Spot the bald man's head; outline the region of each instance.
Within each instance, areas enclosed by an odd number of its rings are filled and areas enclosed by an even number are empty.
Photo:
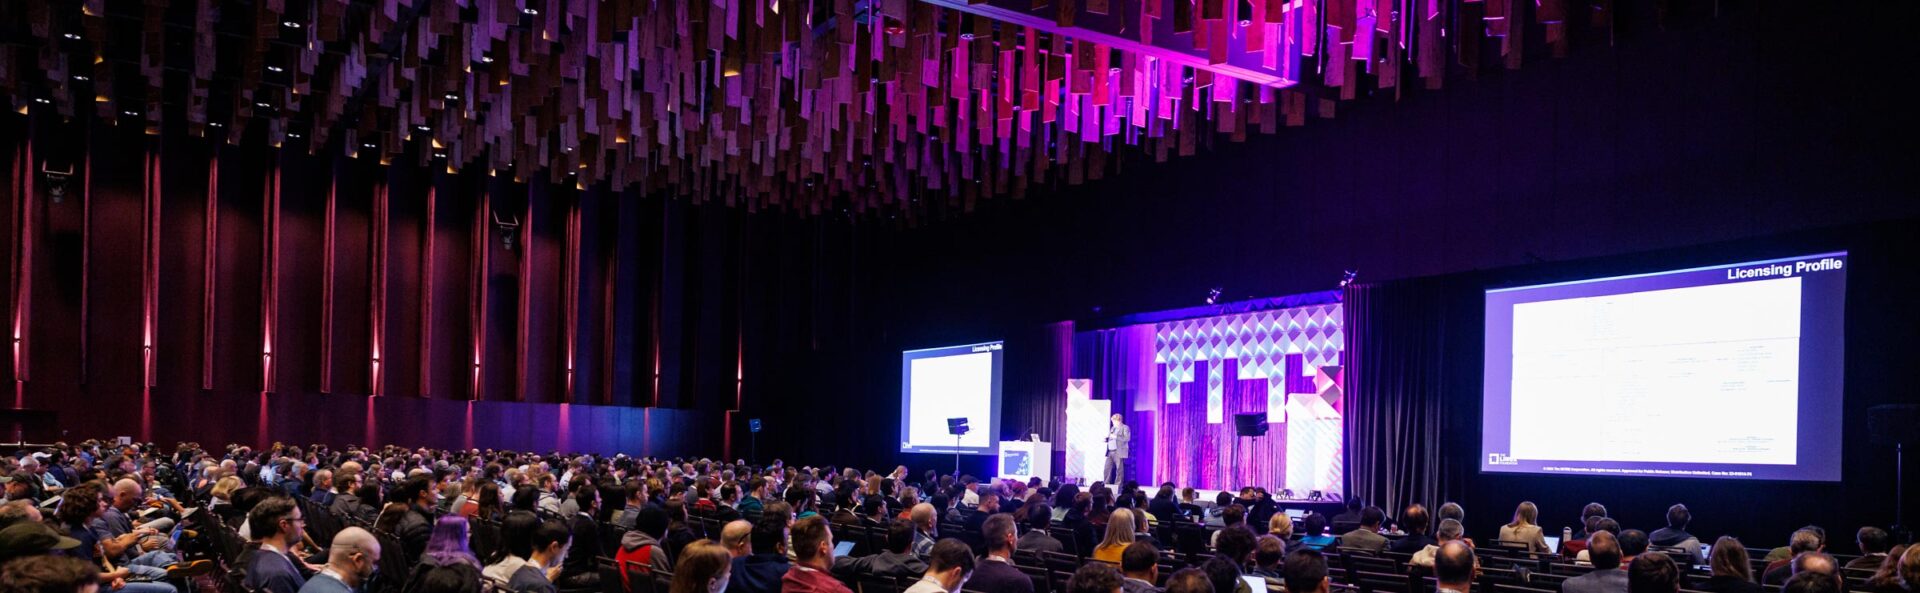
[[[1619,568],[1622,558],[1622,551],[1615,535],[1606,531],[1598,531],[1589,536],[1588,553],[1590,561],[1596,569],[1606,570]]]
[[[1461,541],[1456,540],[1443,543],[1434,555],[1434,574],[1440,584],[1471,584],[1475,567],[1477,562],[1472,548]]]
[[[122,479],[112,484],[112,499],[114,507],[122,512],[129,510],[139,503],[143,496],[143,489],[140,483],[132,479]]]
[[[379,561],[382,551],[378,540],[373,534],[359,527],[347,527],[336,534],[329,550],[328,566],[351,581],[346,584],[350,586],[357,586],[371,576]]]
[[[931,531],[934,526],[936,518],[936,511],[933,505],[928,503],[921,503],[911,507],[909,517],[911,521],[917,527],[925,531]]]
[[[1791,560],[1791,573],[1796,574],[1804,572],[1815,572],[1830,575],[1836,575],[1838,571],[1837,563],[1833,557],[1821,552],[1803,552]]]
[[[743,557],[751,554],[750,539],[752,524],[745,520],[734,520],[723,526],[721,538],[721,542],[733,557]]]

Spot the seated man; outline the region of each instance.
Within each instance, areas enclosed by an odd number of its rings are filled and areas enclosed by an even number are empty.
[[[1016,531],[1012,517],[1004,513],[996,513],[989,516],[981,525],[987,556],[977,564],[973,577],[968,581],[968,590],[984,593],[1034,593],[1033,581],[1012,564],[1012,556],[1017,544]],[[981,495],[983,509],[994,498],[992,494]]]
[[[1330,584],[1328,565],[1322,553],[1315,549],[1303,547],[1287,555],[1284,570],[1285,589],[1290,593],[1328,593]]]
[[[1052,520],[1052,509],[1047,503],[1037,503],[1028,509],[1026,522],[1027,532],[1021,535],[1017,545],[1021,549],[1037,553],[1064,551],[1064,544],[1047,532]]]
[[[1890,547],[1891,538],[1887,531],[1873,526],[1861,527],[1856,536],[1856,544],[1863,555],[1848,562],[1844,567],[1849,569],[1878,570],[1887,558]]]
[[[1791,565],[1794,559],[1809,553],[1818,553],[1824,550],[1823,538],[1821,534],[1810,529],[1803,528],[1793,533],[1788,547],[1792,555],[1785,559],[1770,562],[1762,574],[1761,583],[1765,585],[1782,585],[1792,576],[1793,570]]]
[[[1677,566],[1666,554],[1656,552],[1639,555],[1631,562],[1628,571],[1628,593],[1678,593],[1681,585],[1681,574]]]
[[[919,577],[926,571],[927,565],[923,560],[911,553],[914,531],[913,524],[904,520],[895,520],[889,524],[886,542],[887,549],[879,553],[857,558],[845,557],[835,558],[832,569],[834,573],[846,577],[861,575],[871,575],[895,577]]]
[[[1161,589],[1154,585],[1158,577],[1159,550],[1152,544],[1147,542],[1139,542],[1128,546],[1123,553],[1121,565],[1124,593],[1161,593]]]
[[[782,578],[782,593],[852,593],[847,587],[828,573],[833,561],[833,542],[829,525],[823,516],[814,515],[796,520],[790,532],[796,559],[793,566]]]
[[[1378,553],[1385,550],[1388,545],[1388,539],[1378,533],[1379,528],[1384,519],[1384,512],[1377,507],[1368,506],[1360,513],[1360,523],[1359,527],[1341,536],[1341,547],[1360,549]]]
[[[571,543],[572,533],[566,522],[558,520],[541,521],[532,534],[532,550],[528,562],[513,572],[506,587],[514,593],[553,593],[557,590],[551,579],[558,575],[558,563],[564,558]]]
[[[1688,565],[1698,565],[1705,564],[1700,541],[1686,530],[1691,518],[1690,512],[1684,504],[1675,504],[1668,509],[1666,517],[1667,526],[1650,534],[1649,539],[1651,545],[1664,548],[1677,548],[1684,552],[1685,556],[1673,559]]]
[[[1472,548],[1463,542],[1456,541],[1441,545],[1435,555],[1434,574],[1436,578],[1436,593],[1467,593],[1473,589],[1472,583],[1477,567],[1477,559]]]
[[[1274,535],[1268,534],[1257,537],[1253,560],[1253,567],[1246,574],[1277,580],[1284,577],[1284,570],[1282,566],[1285,557],[1286,547],[1284,541]]]
[[[242,556],[242,562],[246,572],[245,585],[248,589],[268,593],[298,593],[305,583],[302,570],[295,564],[293,546],[300,541],[305,522],[301,510],[292,499],[284,496],[271,496],[255,505],[246,519],[257,548]]]
[[[904,593],[958,593],[974,571],[975,561],[970,548],[958,539],[946,538],[937,541],[928,552],[929,567],[922,579],[906,589]],[[1105,593],[1113,593],[1118,590],[1118,578],[1114,578],[1114,587]],[[1109,571],[1113,570],[1110,566],[1090,563],[1104,567]]]
[[[1449,541],[1464,540],[1462,537],[1463,533],[1463,528],[1460,522],[1454,519],[1449,518],[1442,520],[1436,532],[1437,537],[1436,543],[1428,545],[1418,551],[1414,552],[1409,562],[1410,565],[1432,568],[1434,555],[1437,551],[1439,546]]]
[[[1612,533],[1605,531],[1596,531],[1588,540],[1586,548],[1583,552],[1589,557],[1594,569],[1586,574],[1567,579],[1561,583],[1561,593],[1624,593],[1627,589],[1628,574],[1620,570],[1621,554],[1617,539]]]
[[[784,576],[791,568],[787,555],[785,518],[767,516],[754,523],[750,536],[753,555],[733,559],[727,593],[780,593]]]
[[[1408,506],[1403,513],[1400,524],[1406,535],[1391,543],[1386,550],[1397,553],[1412,554],[1436,544],[1435,538],[1429,535],[1430,516],[1425,506],[1417,503]]]

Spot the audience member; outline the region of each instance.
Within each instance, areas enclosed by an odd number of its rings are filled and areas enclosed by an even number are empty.
[[[668,593],[722,593],[728,590],[733,557],[727,548],[707,540],[699,540],[685,548],[673,569],[673,577],[669,584]]]
[[[1068,580],[1066,587],[1067,593],[1122,593],[1125,589],[1124,577],[1111,565],[1094,561],[1081,566]],[[908,593],[921,593],[909,588]]]
[[[1517,506],[1511,521],[1500,528],[1497,540],[1503,543],[1524,545],[1526,551],[1536,553],[1547,553],[1551,551],[1546,544],[1542,530],[1536,523],[1538,512],[1537,506],[1532,501],[1523,501]]]
[[[1461,523],[1454,518],[1442,519],[1436,531],[1436,538],[1435,543],[1430,544],[1413,553],[1408,562],[1412,565],[1429,568],[1433,567],[1433,558],[1440,544],[1455,540],[1465,541],[1471,548],[1471,542],[1462,537],[1463,529]]]
[[[886,548],[878,553],[856,558],[837,558],[833,569],[835,573],[846,576],[871,575],[890,577],[921,577],[928,568],[924,560],[912,554],[911,550],[914,534],[914,527],[909,521],[895,520],[888,525]]]
[[[1648,535],[1650,545],[1661,548],[1672,549],[1684,554],[1675,560],[1690,566],[1704,563],[1700,540],[1685,530],[1691,519],[1691,513],[1684,504],[1674,504],[1666,512],[1666,526]]]
[[[9,593],[96,593],[101,588],[98,568],[76,558],[40,554],[23,557],[0,565],[0,590]]]
[[[1636,555],[1631,562],[1627,571],[1628,581],[1627,593],[1678,593],[1681,585],[1681,574],[1677,565],[1665,553],[1654,552]]]
[[[298,593],[351,593],[361,590],[378,567],[381,554],[379,541],[372,534],[358,527],[347,527],[335,535],[329,548],[327,562],[323,569],[301,587]],[[476,569],[473,579],[476,584],[480,577]]]
[[[852,593],[849,589],[830,573],[834,561],[831,529],[826,520],[816,514],[795,521],[791,530],[792,547],[795,555],[793,566],[782,578],[781,593]]]
[[[783,577],[791,568],[787,553],[786,532],[787,526],[784,519],[764,516],[753,524],[750,536],[753,554],[733,559],[728,593],[779,593]]]
[[[1889,550],[1888,558],[1874,574],[1867,579],[1862,590],[1873,593],[1920,593],[1920,545],[1911,546],[1897,545]]]
[[[1783,593],[1841,593],[1842,589],[1840,582],[1837,578],[1819,573],[1798,573],[1791,577],[1783,588]]]
[[[1125,548],[1135,541],[1134,518],[1130,509],[1114,509],[1109,516],[1104,539],[1094,548],[1092,559],[1117,565],[1121,560]]]
[[[1293,518],[1283,513],[1272,515],[1268,522],[1268,534],[1273,535],[1284,541],[1287,541],[1292,539],[1294,529]]]
[[[1424,506],[1418,503],[1409,505],[1404,511],[1399,524],[1406,535],[1388,544],[1387,551],[1403,554],[1412,554],[1436,544],[1436,539],[1429,535],[1430,515]]]
[[[1166,593],[1213,593],[1213,587],[1205,572],[1193,567],[1187,567],[1179,570],[1169,577],[1165,590]]]
[[[1622,561],[1622,554],[1616,537],[1613,533],[1605,531],[1596,531],[1588,539],[1586,548],[1583,552],[1589,557],[1593,570],[1585,574],[1567,579],[1561,583],[1561,593],[1622,593],[1628,589],[1628,575],[1619,569]]]
[[[1788,560],[1798,552],[1793,551],[1790,538],[1789,545],[1773,548],[1764,559],[1769,563],[1771,568],[1772,563]],[[1826,541],[1826,534],[1824,529],[1816,525],[1807,525],[1795,531],[1809,531],[1813,533],[1820,547],[1824,548]]]
[[[1359,527],[1342,535],[1339,542],[1342,547],[1359,549],[1377,553],[1385,550],[1388,546],[1388,540],[1378,532],[1381,525],[1385,518],[1384,511],[1377,507],[1369,506],[1361,510]]]
[[[1809,528],[1803,528],[1794,532],[1789,541],[1790,556],[1770,562],[1762,574],[1761,584],[1766,585],[1783,585],[1792,575],[1793,571],[1791,565],[1793,559],[1809,553],[1817,553],[1824,550],[1824,536],[1822,532]]]
[[[1874,526],[1867,526],[1859,529],[1856,536],[1856,543],[1862,555],[1848,562],[1844,567],[1850,569],[1877,570],[1888,557],[1887,551],[1891,542],[1891,538],[1887,531]]]
[[[1434,574],[1436,581],[1436,592],[1441,593],[1469,593],[1472,589],[1472,584],[1478,563],[1473,548],[1462,542],[1454,541],[1441,545],[1434,558]]]
[[[1281,579],[1284,575],[1283,563],[1286,555],[1286,546],[1284,540],[1271,534],[1257,537],[1252,567],[1246,574],[1276,580]]]
[[[1649,547],[1648,537],[1645,532],[1635,529],[1624,529],[1617,532],[1617,539],[1621,552],[1621,564],[1630,565],[1633,560],[1641,554],[1646,553]]]
[[[1122,556],[1121,567],[1124,593],[1161,593],[1161,589],[1155,585],[1159,576],[1158,565],[1160,554],[1158,548],[1149,542],[1138,542],[1128,547]]]
[[[1327,593],[1330,588],[1329,572],[1327,562],[1323,554],[1317,550],[1310,548],[1300,548],[1288,554],[1285,561],[1283,579],[1286,591],[1290,593]]]
[[[1711,577],[1692,588],[1706,593],[1763,593],[1763,587],[1753,581],[1748,553],[1742,542],[1730,536],[1722,536],[1713,545],[1708,561]]]
[[[565,522],[556,520],[543,521],[533,530],[531,552],[526,563],[518,568],[507,581],[507,590],[516,593],[554,593],[556,589],[552,580],[559,575],[559,563],[566,555],[572,539],[572,532]]]
[[[743,519],[736,519],[723,524],[719,543],[728,551],[731,558],[742,558],[753,554],[750,539],[753,524]]]
[[[1021,535],[1018,544],[1019,548],[1037,553],[1056,552],[1064,552],[1064,544],[1050,534],[1048,530],[1052,520],[1052,508],[1046,502],[1029,505],[1027,512],[1027,532]]]
[[[958,540],[949,538],[938,540],[927,553],[929,567],[920,580],[904,591],[904,593],[959,593],[975,569],[975,562],[970,547]],[[1116,574],[1114,587],[1102,593],[1114,593],[1113,589],[1118,589],[1118,579]],[[1097,563],[1089,563],[1089,566],[1104,566]],[[1108,572],[1114,570],[1107,565]],[[1081,574],[1076,572],[1075,579]]]
[[[938,539],[936,528],[936,509],[934,505],[927,503],[917,503],[910,507],[909,514],[909,519],[915,527],[914,540],[912,548],[915,555],[926,559]]]
[[[642,574],[666,573],[671,571],[674,564],[671,554],[661,544],[658,537],[666,528],[668,521],[664,511],[655,506],[641,506],[633,515],[633,528],[622,535],[619,549],[615,551],[614,559],[618,565]]]
[[[256,547],[243,555],[241,563],[245,571],[244,585],[251,590],[267,593],[297,593],[304,585],[305,579],[295,561],[294,545],[300,542],[305,520],[300,509],[293,499],[282,496],[272,496],[254,505],[246,518]]]
[[[987,517],[982,524],[982,532],[987,553],[982,562],[977,565],[973,576],[968,582],[970,591],[977,591],[985,593],[1035,593],[1032,580],[1013,565],[1012,556],[1017,547],[1016,529],[1012,517],[1004,513],[997,513]],[[981,498],[983,508],[993,496],[984,494]],[[1151,547],[1150,543],[1143,542],[1132,545]]]

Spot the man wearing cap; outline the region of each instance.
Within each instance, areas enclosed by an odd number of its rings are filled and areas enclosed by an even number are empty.
[[[80,541],[59,534],[51,528],[39,522],[22,522],[0,530],[0,563],[23,557],[68,551],[80,545]]]

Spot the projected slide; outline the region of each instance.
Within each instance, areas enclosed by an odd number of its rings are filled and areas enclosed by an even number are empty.
[[[1485,377],[1481,469],[1489,472],[1837,481],[1840,477],[1840,418],[1846,253],[1827,253],[1812,256],[1486,291]]]
[[[988,455],[994,455],[998,438],[1003,350],[1002,342],[986,343],[907,351],[902,356],[901,452]],[[970,431],[958,439],[947,430],[949,418],[967,418]]]

